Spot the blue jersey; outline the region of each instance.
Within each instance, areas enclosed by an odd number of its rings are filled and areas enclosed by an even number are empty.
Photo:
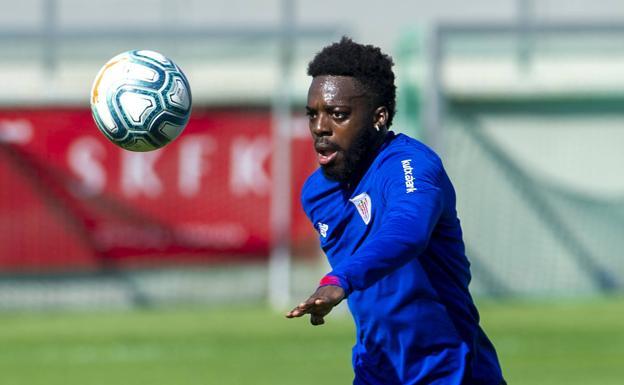
[[[356,186],[349,186],[327,179],[319,169],[310,176],[304,185],[301,198],[304,210],[318,232],[321,245],[333,269],[322,282],[337,284],[345,290],[349,307],[356,323],[356,343],[353,349],[354,384],[471,384],[498,385],[502,383],[502,374],[494,348],[479,325],[479,315],[468,290],[471,276],[462,238],[462,233],[455,206],[455,192],[438,156],[424,144],[405,135],[390,133],[369,167]]]

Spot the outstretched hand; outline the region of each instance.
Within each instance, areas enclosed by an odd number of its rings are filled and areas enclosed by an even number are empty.
[[[337,305],[345,298],[345,291],[340,286],[326,285],[318,288],[307,300],[303,302],[286,314],[286,318],[291,318],[300,317],[306,314],[310,314],[310,321],[312,325],[320,325],[324,324],[324,317]]]

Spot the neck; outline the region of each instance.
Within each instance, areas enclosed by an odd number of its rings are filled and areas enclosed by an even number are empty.
[[[345,184],[350,189],[356,186],[370,166],[372,162],[375,158],[380,148],[386,140],[388,134],[388,130],[382,130],[376,135],[374,139],[368,147],[363,158],[359,162],[358,166],[349,179]]]

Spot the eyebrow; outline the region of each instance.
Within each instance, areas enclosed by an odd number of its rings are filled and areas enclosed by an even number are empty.
[[[323,106],[323,109],[327,109],[340,108],[349,107],[350,109],[350,105],[348,104],[328,104]],[[316,110],[316,109],[307,105],[305,106],[306,110]]]
[[[336,104],[332,105],[328,105],[324,106],[323,110],[325,111],[329,111],[340,108],[347,108],[351,109],[351,107],[347,105],[343,105]],[[306,112],[308,113],[317,111],[317,109],[310,107],[306,105],[305,108]]]

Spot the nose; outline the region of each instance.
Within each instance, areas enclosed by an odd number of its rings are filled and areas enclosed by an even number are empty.
[[[315,118],[311,119],[309,125],[310,125],[310,129],[313,135],[318,136],[327,136],[332,134],[331,128],[326,118],[325,114],[319,113]]]

